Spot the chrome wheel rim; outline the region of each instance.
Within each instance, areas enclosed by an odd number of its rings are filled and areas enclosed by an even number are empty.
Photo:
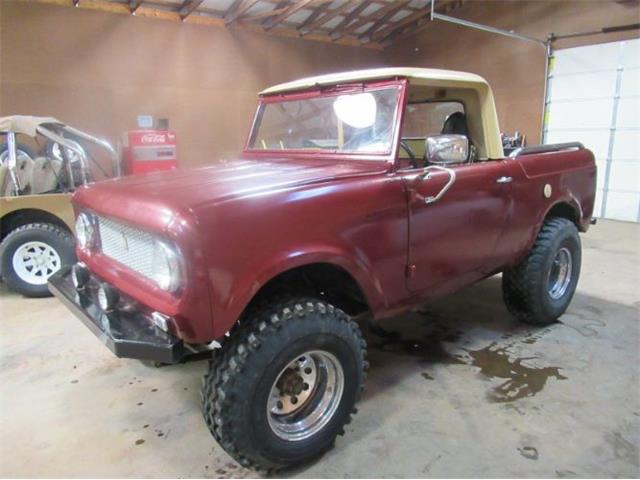
[[[31,241],[23,244],[15,251],[12,260],[12,265],[15,272],[21,280],[33,285],[44,285],[52,274],[59,270],[61,266],[61,260],[58,252],[49,245],[43,242],[37,241]]]
[[[293,359],[279,374],[272,386],[267,404],[267,415],[269,426],[278,437],[288,441],[299,441],[309,438],[326,426],[333,417],[341,400],[344,388],[344,375],[342,367],[334,355],[325,351],[316,350],[306,352]]]
[[[556,254],[551,265],[548,281],[548,292],[550,297],[556,300],[562,297],[566,292],[571,282],[572,270],[572,256],[570,251],[566,247],[562,247]]]

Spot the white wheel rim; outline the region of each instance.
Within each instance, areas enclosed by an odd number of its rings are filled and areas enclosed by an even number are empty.
[[[61,260],[57,251],[49,245],[43,242],[37,241],[32,241],[22,244],[15,252],[12,259],[13,269],[20,279],[25,282],[34,285],[42,285],[46,284],[49,277],[61,268]]]

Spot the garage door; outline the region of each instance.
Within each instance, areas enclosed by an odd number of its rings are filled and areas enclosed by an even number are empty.
[[[547,110],[545,121],[544,143],[579,141],[594,152],[598,167],[598,178],[595,216],[626,221],[640,222],[640,39],[559,50],[554,53],[554,59],[550,69]]]

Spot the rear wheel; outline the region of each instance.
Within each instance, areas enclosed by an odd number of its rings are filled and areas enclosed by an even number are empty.
[[[571,221],[563,218],[552,218],[545,222],[529,254],[518,266],[503,273],[502,287],[504,300],[509,311],[521,321],[539,325],[547,325],[556,321],[566,310],[574,294],[578,282],[581,263],[581,244],[577,228]]]
[[[302,463],[322,453],[332,445],[336,435],[344,433],[343,428],[349,420],[364,383],[366,366],[365,355],[366,345],[357,326],[344,312],[320,300],[304,297],[277,302],[243,322],[218,351],[203,382],[203,412],[210,431],[223,448],[242,465],[262,470],[273,470]]]
[[[17,228],[8,234],[0,245],[0,258],[3,278],[10,288],[26,296],[33,297],[41,297],[50,295],[47,284],[48,278],[64,266],[75,263],[74,241],[72,235],[67,231],[56,225],[45,223],[32,223]]]

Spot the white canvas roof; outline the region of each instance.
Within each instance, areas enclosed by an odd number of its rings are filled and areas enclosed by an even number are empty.
[[[9,132],[20,133],[35,137],[37,133],[37,127],[43,124],[49,124],[51,123],[64,125],[64,123],[52,117],[42,117],[18,115],[14,115],[14,116],[0,117],[0,132]]]
[[[465,72],[439,69],[419,68],[397,68],[382,68],[352,71],[309,77],[276,85],[263,90],[259,95],[267,95],[311,88],[317,85],[330,85],[342,83],[394,78],[398,77],[411,79],[414,84],[442,84],[471,87],[473,85],[486,87],[488,85],[485,79],[478,75]]]

